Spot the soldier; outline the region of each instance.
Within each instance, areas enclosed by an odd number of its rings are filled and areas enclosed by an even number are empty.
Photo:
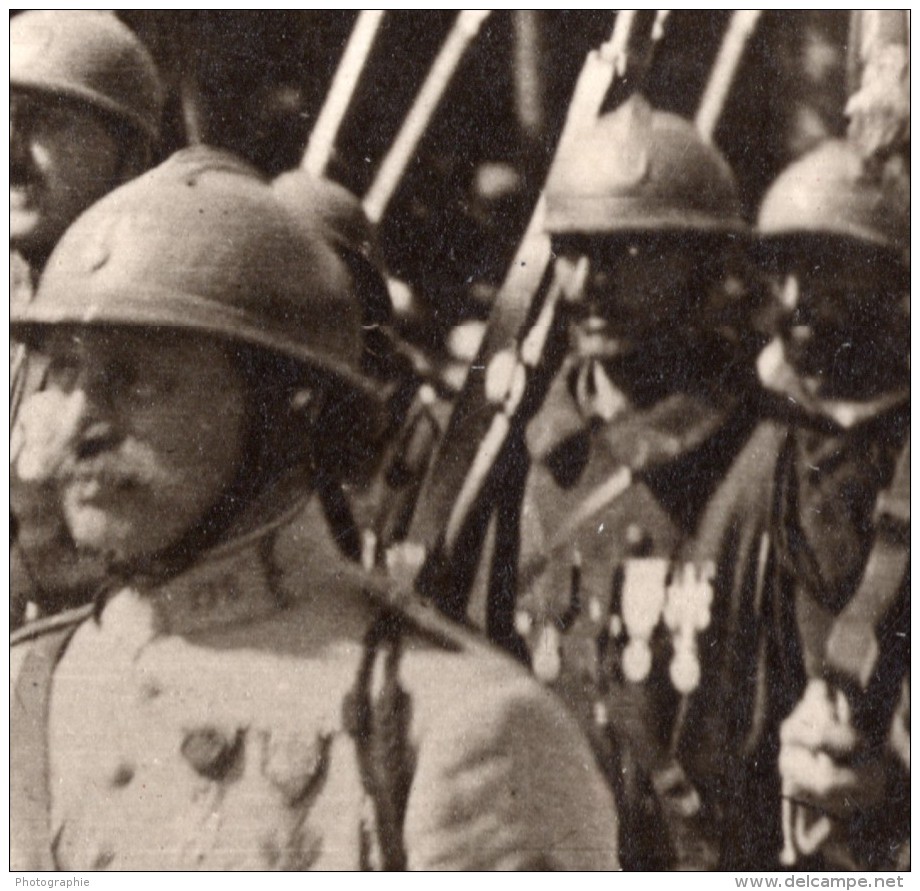
[[[389,543],[405,529],[407,512],[411,510],[439,428],[430,415],[436,410],[445,415],[450,407],[432,392],[429,399],[424,397],[432,388],[423,384],[425,367],[418,351],[408,346],[396,332],[393,308],[389,295],[384,261],[375,229],[366,216],[357,197],[340,184],[299,169],[282,174],[272,182],[274,193],[302,225],[319,225],[349,270],[353,287],[362,307],[363,350],[361,363],[363,371],[377,382],[386,407],[368,441],[358,441],[353,434],[341,445],[355,450],[354,472],[346,485],[350,504],[360,530],[362,559],[370,567],[378,562],[383,543]]]
[[[561,694],[590,732],[599,759],[619,795],[625,868],[712,867],[710,851],[691,847],[681,824],[698,818],[698,802],[677,762],[675,745],[685,701],[699,681],[698,636],[708,621],[709,592],[706,568],[675,564],[681,545],[694,530],[705,503],[752,430],[758,394],[748,322],[751,308],[745,285],[747,234],[732,173],[724,159],[679,116],[652,110],[639,95],[600,119],[558,162],[547,183],[546,223],[559,263],[569,268],[568,352],[526,434],[531,463],[523,501],[517,630],[526,639],[535,672]]]
[[[906,863],[909,825],[909,337],[909,194],[885,166],[864,162],[851,143],[830,140],[790,166],[767,192],[758,218],[765,266],[775,284],[776,336],[757,362],[764,385],[777,395],[778,413],[758,428],[708,508],[693,550],[697,559],[714,559],[717,569],[709,682],[688,723],[688,738],[719,751],[701,773],[719,806],[724,867],[762,869],[797,864],[806,868],[889,868]]]
[[[158,74],[150,55],[133,33],[110,12],[38,10],[16,16],[10,22],[10,234],[11,246],[27,263],[34,280],[63,231],[83,210],[119,184],[138,175],[149,166],[159,130],[162,95]]]
[[[454,339],[448,338],[448,360],[438,364],[402,337],[389,291],[390,284],[375,227],[368,220],[357,197],[336,182],[299,169],[282,174],[272,182],[277,197],[303,224],[320,226],[349,269],[354,288],[363,308],[363,338],[362,369],[377,382],[387,405],[369,441],[358,441],[353,435],[348,438],[347,447],[354,450],[354,472],[346,490],[362,537],[362,560],[370,567],[384,562],[387,548],[405,538],[422,482],[434,450],[449,420],[451,405],[479,343],[475,336],[472,354],[460,355],[458,339],[469,332],[469,326],[454,331]]]
[[[359,368],[361,311],[341,262],[316,228],[298,227],[252,169],[221,152],[191,148],[101,200],[60,241],[32,303],[13,310],[13,331],[49,356],[48,384],[23,407],[24,418],[42,417],[43,441],[21,455],[54,476],[76,546],[105,555],[109,584],[91,606],[23,628],[12,644],[15,710],[11,721],[13,867],[67,869],[361,869],[616,868],[617,823],[613,802],[578,731],[557,704],[515,664],[424,610],[386,606],[371,577],[339,553],[338,516],[328,505],[339,471],[329,426],[343,408],[366,406],[373,397]]]
[[[109,12],[51,10],[24,12],[10,22],[10,197],[11,303],[27,302],[57,240],[80,213],[110,190],[141,173],[150,165],[159,130],[163,91],[152,58],[132,32]],[[18,569],[10,600],[11,626],[19,625],[27,611],[51,611],[84,599],[97,580],[94,562],[77,559],[59,520],[43,493],[14,476],[13,511],[11,515],[11,558]],[[23,395],[39,386],[45,368],[27,357],[21,345],[11,344],[10,423],[13,431]],[[42,553],[30,569],[26,551]]]

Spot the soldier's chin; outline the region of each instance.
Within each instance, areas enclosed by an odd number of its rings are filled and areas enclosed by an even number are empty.
[[[148,524],[142,522],[141,518],[87,504],[65,504],[64,509],[65,518],[71,537],[79,550],[99,553],[116,562],[132,561],[155,552],[159,543],[151,539]]]

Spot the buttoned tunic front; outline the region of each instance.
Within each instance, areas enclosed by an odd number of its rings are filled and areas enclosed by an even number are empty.
[[[709,499],[754,427],[754,398],[740,385],[737,399],[720,406],[687,393],[675,393],[647,409],[627,408],[606,424],[587,418],[563,368],[526,433],[532,462],[522,502],[517,630],[525,638],[536,674],[559,695],[581,722],[618,797],[621,812],[624,866],[638,869],[713,868],[714,853],[689,837],[688,823],[699,818],[699,801],[686,784],[674,746],[687,700],[699,682],[701,634],[706,626],[711,596],[710,563],[685,561],[681,555]]]
[[[381,866],[379,803],[370,795],[345,705],[356,686],[366,648],[364,637],[384,607],[362,588],[358,569],[341,558],[313,502],[284,521],[221,547],[165,583],[135,578],[109,595],[97,614],[80,622],[54,669],[49,703],[48,732],[51,849],[54,863],[60,869],[360,869]],[[617,868],[617,821],[612,799],[594,765],[589,747],[565,711],[514,663],[424,611],[417,622],[407,614],[397,677],[409,714],[404,741],[409,775],[395,784],[404,801],[401,843],[409,869]],[[27,642],[13,648],[14,679],[31,646]],[[381,683],[376,666],[368,682],[371,692]]]

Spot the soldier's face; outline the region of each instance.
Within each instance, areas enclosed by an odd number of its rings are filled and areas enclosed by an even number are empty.
[[[688,288],[695,279],[702,259],[675,239],[637,238],[624,241],[604,257],[602,263],[593,264],[588,297],[599,306],[610,324],[611,332],[623,340],[624,344],[633,344],[637,349],[646,339],[657,339],[682,321],[691,308],[686,301]]]
[[[45,402],[58,407],[46,422],[62,426],[54,438],[61,444],[60,466],[55,474],[66,523],[76,544],[122,561],[156,554],[176,542],[203,518],[235,479],[242,460],[246,434],[246,402],[244,382],[221,342],[189,334],[125,329],[62,329],[51,334],[42,347],[49,361]]]
[[[829,252],[816,249],[789,260],[781,272],[774,271],[772,278],[775,298],[782,314],[780,331],[787,359],[801,377],[817,395],[840,398],[868,396],[901,384],[906,375],[910,328],[908,288],[898,283],[889,263],[870,251],[860,251],[852,246],[845,252]]]
[[[12,244],[25,252],[49,251],[74,219],[85,209],[117,185],[124,147],[119,146],[114,135],[97,114],[74,103],[59,103],[52,97],[45,98],[26,92],[12,91],[10,98],[10,239]]]
[[[607,322],[607,333],[618,356],[643,353],[650,343],[659,344],[670,340],[676,334],[683,336],[706,299],[706,295],[697,293],[701,268],[711,260],[711,255],[675,238],[640,235],[632,239],[619,239],[612,241],[591,257],[590,273],[586,287],[586,301]]]

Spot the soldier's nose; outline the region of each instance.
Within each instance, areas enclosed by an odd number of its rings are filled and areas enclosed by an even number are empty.
[[[81,459],[90,458],[115,444],[117,440],[116,429],[110,408],[110,402],[105,385],[83,373],[74,389],[68,394],[66,416],[71,428],[69,435],[75,456]]]

